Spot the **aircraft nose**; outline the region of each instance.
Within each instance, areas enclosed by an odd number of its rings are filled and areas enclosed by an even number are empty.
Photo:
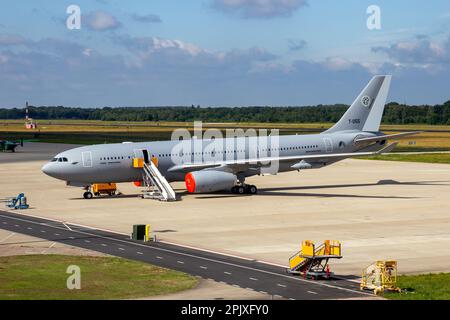
[[[42,170],[42,172],[49,176],[54,177],[55,177],[56,173],[56,171],[54,167],[51,163],[48,163],[44,165],[41,170]]]

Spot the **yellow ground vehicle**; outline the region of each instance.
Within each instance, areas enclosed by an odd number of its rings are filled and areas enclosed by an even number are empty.
[[[112,196],[116,194],[117,190],[117,188],[116,183],[108,183],[106,184],[93,184],[92,187],[92,191],[95,196],[106,195]]]
[[[373,290],[374,294],[380,294],[387,291],[401,292],[401,289],[396,286],[397,278],[397,261],[377,261],[363,270],[362,275],[361,284],[360,286],[361,290]]]

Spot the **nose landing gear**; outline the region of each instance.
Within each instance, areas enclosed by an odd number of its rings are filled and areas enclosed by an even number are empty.
[[[83,195],[84,199],[92,199],[93,197],[93,196],[92,192],[87,191],[87,193],[86,191]]]

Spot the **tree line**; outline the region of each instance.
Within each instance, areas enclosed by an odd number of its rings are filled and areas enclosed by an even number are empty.
[[[207,122],[245,122],[278,123],[326,123],[339,121],[349,106],[342,104],[324,105],[297,107],[293,106],[281,107],[258,106],[244,107],[202,107],[198,106],[182,107],[125,107],[113,108],[109,107],[99,108],[72,108],[61,106],[29,106],[29,116],[34,119],[51,120],[71,120],[136,121],[158,121],[187,122],[199,120]],[[411,106],[392,102],[386,106],[383,117],[383,124],[417,124],[450,125],[450,100],[441,105],[429,105]],[[0,119],[23,119],[25,115],[25,108],[0,108]]]

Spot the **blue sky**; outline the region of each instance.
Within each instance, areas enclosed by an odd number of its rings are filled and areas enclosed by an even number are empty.
[[[184,1],[166,0],[134,0],[16,1],[1,0],[0,17],[0,107],[20,107],[27,100],[36,105],[56,105],[93,107],[115,106],[189,105],[216,106],[277,105],[305,105],[333,103],[350,103],[373,74],[388,73],[395,75],[389,100],[414,104],[430,104],[441,103],[450,99],[450,2],[446,0],[421,1],[417,0],[197,0]],[[81,7],[81,30],[66,29],[66,9],[71,3]],[[366,25],[368,15],[366,11],[371,4],[381,8],[381,30],[369,30]]]

